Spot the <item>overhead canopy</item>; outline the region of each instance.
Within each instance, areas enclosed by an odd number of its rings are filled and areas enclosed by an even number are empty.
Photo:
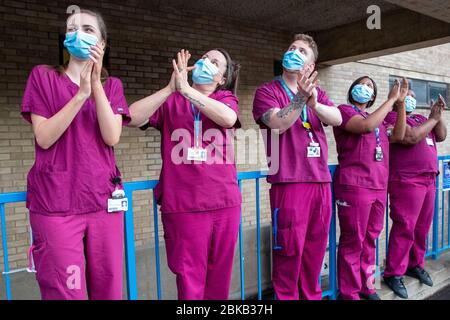
[[[425,1],[409,0],[278,0],[201,0],[163,0],[151,0],[147,2],[149,8],[160,5],[182,11],[196,12],[234,20],[238,23],[243,22],[257,23],[267,28],[275,28],[292,34],[302,32],[306,32],[313,35],[320,48],[319,63],[330,65],[425,47],[450,42],[450,0],[429,0]],[[366,24],[368,17],[367,8],[372,5],[379,6],[381,14],[381,30],[369,30]]]

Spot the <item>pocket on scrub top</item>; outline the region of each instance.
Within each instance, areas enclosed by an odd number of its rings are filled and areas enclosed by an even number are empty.
[[[44,213],[63,213],[69,211],[71,207],[71,197],[69,185],[71,184],[69,175],[67,171],[58,171],[54,172],[41,170],[36,170],[33,175],[35,179],[29,189],[31,193],[30,202],[30,211],[34,211]]]

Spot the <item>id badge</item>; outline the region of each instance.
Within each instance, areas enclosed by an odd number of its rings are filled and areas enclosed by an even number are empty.
[[[307,148],[307,157],[310,158],[319,158],[321,154],[320,149],[320,147],[318,143],[310,143],[310,144]]]
[[[118,199],[108,199],[108,213],[120,212],[124,211],[128,211],[128,199],[126,198],[122,198]]]
[[[201,161],[203,162],[207,160],[207,153],[206,149],[200,148],[188,148],[188,151],[187,160],[192,161]]]
[[[383,160],[383,152],[381,146],[377,146],[375,150],[375,160],[380,162],[381,161]]]
[[[426,140],[427,145],[432,146],[434,146],[434,143],[432,138],[427,137]]]

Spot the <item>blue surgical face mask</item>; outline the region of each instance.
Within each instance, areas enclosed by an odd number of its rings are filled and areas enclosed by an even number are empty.
[[[217,66],[212,63],[209,59],[210,58],[199,59],[195,64],[195,69],[193,70],[192,79],[194,83],[199,84],[210,84],[214,82],[214,76],[218,74],[219,70]]]
[[[296,71],[302,70],[305,64],[306,58],[306,56],[301,53],[297,48],[296,50],[288,51],[284,54],[282,63],[283,67],[289,70]]]
[[[410,96],[406,96],[405,99],[405,106],[406,112],[413,112],[415,110],[416,106],[416,99],[414,97]]]
[[[353,87],[351,94],[354,100],[359,103],[366,103],[370,101],[371,100],[374,93],[374,90],[368,86],[363,84],[358,84]]]
[[[68,49],[69,54],[80,60],[87,60],[90,55],[89,49],[93,46],[97,44],[98,40],[96,36],[78,30],[74,32],[70,32],[66,33],[66,38],[64,42],[64,46]]]

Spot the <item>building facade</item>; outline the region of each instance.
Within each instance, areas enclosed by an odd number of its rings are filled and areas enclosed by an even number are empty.
[[[245,154],[257,156],[258,162],[239,163],[238,171],[252,171],[264,168],[265,159],[261,154],[262,140],[251,113],[254,92],[258,85],[275,77],[276,66],[291,41],[292,33],[242,21],[238,23],[231,19],[160,8],[149,11],[140,10],[139,2],[133,2],[129,5],[119,5],[103,1],[97,9],[103,14],[109,29],[109,54],[107,65],[111,74],[122,80],[129,104],[166,86],[172,71],[171,60],[178,50],[185,48],[193,53],[193,62],[209,49],[220,47],[227,49],[233,58],[242,64],[238,93],[243,131],[253,130],[255,134],[244,148]],[[3,23],[0,24],[0,193],[26,190],[26,176],[34,161],[34,139],[31,126],[22,119],[20,113],[20,104],[27,77],[33,66],[40,64],[57,65],[61,62],[61,39],[64,35],[65,13],[61,8],[65,8],[69,3],[62,1],[47,4],[31,1],[2,1],[0,8]],[[336,104],[345,103],[348,88],[354,79],[362,75],[369,75],[377,82],[379,89],[377,103],[382,102],[389,89],[389,81],[396,77],[405,76],[413,80],[413,87],[423,103],[417,111],[428,116],[429,110],[425,103],[438,92],[445,94],[448,104],[450,81],[450,43],[436,46],[331,66],[319,65],[319,73],[322,87]],[[115,149],[118,166],[123,174],[124,181],[158,180],[161,163],[159,152],[160,135],[155,129],[144,131],[125,127],[120,143]],[[28,265],[27,256],[29,245],[28,212],[23,203],[8,206],[6,211],[10,260],[10,269],[22,268]],[[135,216],[135,245],[144,256],[153,244],[153,233],[151,192],[139,192],[134,197],[133,205]],[[253,182],[244,182],[243,187],[243,221],[245,229],[253,233],[255,224],[255,190]],[[269,186],[261,181],[261,202],[262,222],[265,227],[264,239],[265,261],[270,260],[270,239],[268,229],[270,222],[270,209],[267,198]],[[330,163],[336,163],[336,151],[331,129],[327,128]],[[249,252],[249,264],[253,265],[254,241],[247,238],[246,248]],[[450,143],[446,142],[439,145],[439,154],[450,154]],[[270,263],[265,263],[265,278],[269,277]],[[444,115],[446,122],[450,124],[450,112],[446,111]],[[235,289],[238,283],[236,278],[232,285]],[[250,286],[254,286],[254,281],[249,279]],[[162,227],[160,223],[160,235],[162,240]],[[174,280],[167,272],[167,279]]]

